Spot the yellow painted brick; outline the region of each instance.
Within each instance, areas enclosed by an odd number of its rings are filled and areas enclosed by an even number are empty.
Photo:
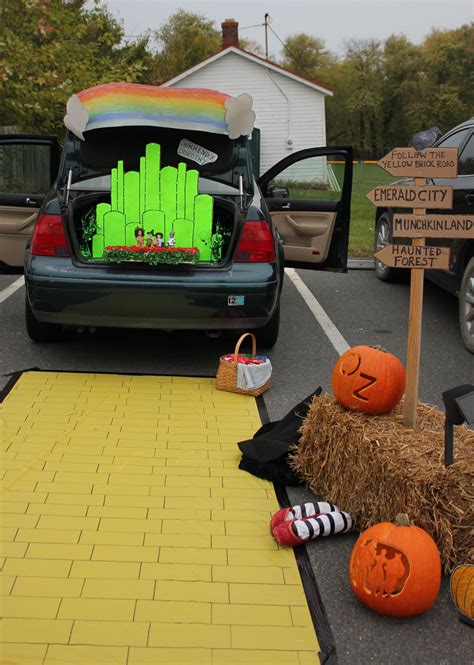
[[[112,602],[108,599],[76,598],[72,599],[63,599],[59,610],[58,617],[64,619],[71,619],[96,620],[101,621],[105,618],[111,621],[132,621],[133,619],[135,604],[134,600],[126,600],[116,599]]]
[[[28,546],[27,543],[7,541],[8,542],[0,542],[0,555],[3,557],[23,557],[25,553]]]
[[[285,584],[282,569],[274,566],[263,567],[265,566],[221,566],[217,565],[212,567],[212,577],[213,581],[249,583]]]
[[[131,474],[148,475],[152,473],[154,458],[149,458],[150,462],[149,465],[145,463],[148,458],[125,458],[117,457],[112,464],[103,464],[99,465],[99,472],[118,474]],[[158,464],[156,465],[162,467],[164,464]]]
[[[82,517],[86,515],[87,509],[87,505],[65,505],[50,503],[44,504],[29,504],[27,514],[42,515],[57,515],[75,517]]]
[[[291,615],[288,607],[273,605],[224,604],[218,603],[212,605],[212,623],[217,624],[256,626],[291,626]]]
[[[206,522],[210,522],[210,510],[195,509],[194,502],[189,509],[150,508],[148,512],[148,518],[155,519],[170,520],[170,518],[177,521],[180,520]],[[180,529],[178,533],[189,532],[185,529]]]
[[[155,582],[151,580],[146,580],[104,579],[85,579],[82,597],[120,599],[152,599]]]
[[[70,455],[78,455],[91,457],[96,456],[102,457],[102,453],[104,452],[104,447],[98,442],[94,445],[89,445],[90,441],[86,438],[74,436],[69,439],[66,445],[62,446],[56,446],[54,451]]]
[[[261,584],[248,584],[230,583],[230,602],[240,604],[253,604],[257,603],[279,605],[306,605],[306,598],[302,586],[291,585]]]
[[[156,562],[158,559],[158,553],[159,551],[157,547],[133,546],[99,545],[95,545],[92,559],[104,561],[147,562]],[[140,577],[146,577],[142,575]]]
[[[287,665],[299,665],[298,652],[294,651],[258,650],[250,649],[233,649],[231,650],[213,649],[213,663],[219,665],[237,665],[241,664],[250,665],[278,665],[282,664]]]
[[[23,480],[30,482],[51,482],[55,476],[54,472],[48,471],[33,471],[26,467],[22,469],[7,471],[4,476],[4,482],[6,483],[17,478]]]
[[[55,493],[68,494],[66,493],[75,494],[87,495],[91,493],[93,487],[92,483],[87,484],[83,483],[73,483],[69,484],[65,483],[54,482],[46,483],[40,482],[36,484],[39,492]]]
[[[209,442],[202,437],[202,440],[196,440],[194,443],[199,446],[199,449],[212,452],[220,450],[220,446],[219,442]],[[183,441],[178,438],[175,440],[167,440],[167,448],[170,450],[188,450],[190,445],[190,441]]]
[[[169,457],[166,461],[166,467],[170,469],[174,469],[181,470],[183,467],[183,460],[187,461],[186,462],[186,466],[188,469],[193,468],[197,469],[199,468],[203,468],[208,470],[212,468],[222,468],[223,466],[221,460],[217,460],[210,458],[186,458],[182,457],[177,459]],[[208,473],[204,475],[210,475]]]
[[[71,568],[70,577],[111,579],[109,578],[122,579],[138,579],[139,567],[139,563],[120,562],[110,561],[106,562],[92,561],[74,561]]]
[[[181,534],[198,535],[221,535],[225,534],[224,522],[219,522],[186,520],[177,520],[169,519],[167,520],[163,520],[163,526],[162,530],[163,534],[177,535]],[[169,517],[173,519],[173,515],[171,512]]]
[[[227,648],[231,646],[230,627],[205,624],[187,624],[185,631],[181,623],[174,624],[170,623],[163,625],[152,623],[150,628],[149,643],[150,647],[172,647],[178,644],[183,648]]]
[[[125,532],[137,532],[160,533],[162,528],[162,520],[150,519],[123,519],[101,518],[99,530],[102,531],[110,531],[114,532],[118,531]]]
[[[49,645],[48,652],[44,665],[110,665],[126,665],[128,647],[117,647],[90,645],[68,645],[64,646],[58,645]]]
[[[291,585],[297,585],[302,583],[301,577],[298,569],[296,565],[289,567],[285,567],[283,570],[285,581],[286,584]]]
[[[144,646],[147,644],[148,632],[148,624],[136,622],[114,621],[97,621],[76,620],[73,627],[70,642],[74,644],[87,644],[117,646]]]
[[[259,506],[261,500],[267,500],[267,493],[265,489],[256,488],[244,489],[241,488],[237,489],[227,487],[211,488],[211,496],[222,497],[227,501],[233,498],[245,500],[246,499],[252,499],[257,506]]]
[[[81,533],[80,542],[82,543],[100,545],[115,545],[136,546],[143,545],[144,539],[144,534],[142,533],[105,532],[95,531],[84,531]]]
[[[57,472],[54,479],[56,483],[75,484],[100,483],[107,483],[108,481],[109,474],[105,473],[101,473],[75,472],[77,473],[69,472]]]
[[[220,535],[212,536],[212,547],[215,548],[238,549],[259,550],[265,550],[270,551],[278,549],[278,546],[270,534],[263,536],[243,536],[239,535],[235,536],[231,535]]]
[[[77,543],[79,540],[80,530],[67,530],[31,529],[19,529],[15,539],[16,542],[24,542],[61,543]],[[66,559],[70,557],[62,557]]]
[[[23,515],[2,513],[0,517],[0,527],[2,530],[6,527],[10,527],[16,529],[22,527],[28,528],[32,528],[36,526],[38,522],[38,517],[34,515]]]
[[[26,556],[27,558],[40,559],[42,558],[51,560],[60,559],[89,560],[92,554],[93,546],[86,544],[43,543],[30,543]]]
[[[2,662],[6,665],[19,665],[23,664],[32,665],[43,665],[43,661],[48,645],[44,644],[4,643],[1,647],[1,652]]]
[[[320,665],[320,660],[317,651],[304,651],[300,650],[298,653],[299,657],[299,661],[300,665]]]
[[[150,460],[154,459],[154,450],[150,447],[132,447],[120,446],[113,452],[114,456],[112,462],[107,461],[103,461],[102,464],[113,463],[120,463],[127,460],[130,460],[130,464],[132,463],[131,459],[137,459],[144,460],[140,463],[145,464]]]
[[[168,471],[168,467],[164,467],[167,472],[166,479],[166,487],[176,487],[183,488],[187,487],[192,488],[198,488],[202,487],[207,488],[211,488],[213,491],[218,489],[222,490],[222,482],[220,478],[212,478],[206,474],[206,476],[202,475],[194,477],[190,474],[189,475],[183,474],[176,474],[174,475]]]
[[[215,550],[203,548],[203,549],[192,547],[182,549],[178,547],[169,547],[161,546],[159,558],[160,563],[177,563],[194,564],[225,565],[227,562],[227,554],[225,550]]]
[[[178,497],[165,497],[164,502],[165,509],[180,510],[188,510],[192,502],[193,509],[223,509],[223,499],[217,498],[194,498],[190,503],[189,499]]]
[[[292,622],[294,626],[312,626],[313,622],[309,610],[307,606],[294,606],[290,608],[292,618]]]
[[[60,600],[53,598],[45,598],[14,596],[1,596],[0,603],[1,613],[3,617],[20,618],[55,618],[60,604]]]
[[[113,494],[115,495],[107,495],[105,499],[105,505],[107,506],[128,507],[126,506],[135,507],[156,508],[160,509],[163,508],[165,501],[164,497],[148,496],[133,496],[129,495],[123,496]]]
[[[253,499],[248,499],[228,498],[224,497],[224,506],[225,510],[238,510],[249,511],[260,510],[258,511],[268,510],[275,512],[279,509],[278,502],[274,499],[266,499],[262,498],[257,500]]]
[[[91,530],[97,529],[100,519],[95,517],[71,517],[55,516],[41,515],[37,524],[37,528],[53,529],[57,530],[61,529],[70,530],[80,530],[84,529]]]
[[[143,562],[140,573],[140,578],[145,579],[150,579],[174,581],[211,581],[211,565],[194,564],[165,563],[161,562],[151,564]]]
[[[283,630],[279,627],[260,626],[256,627],[252,626],[231,626],[232,638],[232,645],[236,648],[259,649],[288,650],[288,644],[295,650],[304,650],[317,649],[318,646],[315,633],[313,629],[288,626]]]
[[[62,456],[61,462],[65,462],[66,464],[85,463],[94,465],[112,463],[114,459],[112,455],[107,456],[103,455],[90,455],[86,453],[82,454],[76,453],[71,453],[65,452]]]
[[[199,601],[215,603],[225,603],[229,602],[228,586],[226,583],[193,581],[192,582],[172,581],[160,581],[156,582],[154,597],[157,600],[190,601]]]
[[[32,596],[44,598],[50,597],[55,598],[78,597],[81,593],[84,581],[81,579],[58,578],[48,577],[17,577],[12,594],[15,596]]]
[[[203,535],[187,536],[186,534],[176,535],[154,534],[155,533],[145,534],[145,545],[149,546],[150,545],[178,549],[183,548],[187,549],[198,548],[211,548],[211,537],[207,535]]]
[[[162,663],[168,665],[188,665],[195,664],[204,665],[209,665],[213,662],[212,657],[212,649],[155,648],[145,648],[131,647],[128,660],[128,665],[155,665]],[[227,665],[231,665],[231,661],[227,661]]]
[[[222,460],[223,468],[214,468],[210,469],[210,476],[220,476],[223,480],[223,486],[225,486],[225,481],[230,479],[245,483],[244,487],[261,487],[261,485],[255,485],[255,483],[249,482],[252,478],[261,482],[268,482],[254,477],[248,478],[242,474],[242,471],[238,467],[240,456],[239,459],[232,463],[232,467],[226,466],[227,460],[226,459]]]
[[[1,642],[48,643],[46,642],[60,643],[64,644],[68,642],[73,621],[65,620],[37,619],[4,618],[0,625]]]
[[[258,488],[267,490],[273,488],[268,481],[249,475],[243,476],[241,471],[239,469],[240,476],[226,475],[231,469],[224,468],[220,470],[224,472],[225,477],[223,477],[223,488],[242,489]]]
[[[146,487],[163,486],[165,482],[165,479],[163,475],[142,474],[132,473],[127,468],[127,472],[119,473],[109,473],[109,485],[137,485]],[[160,469],[165,467],[156,467]]]
[[[228,551],[229,565],[256,566],[290,566],[295,565],[295,558],[292,549],[280,549],[272,551],[233,549]]]
[[[168,486],[166,487],[152,486],[150,493],[153,496],[175,497],[200,498],[210,498],[210,488],[202,487],[178,487]]]
[[[88,493],[84,494],[79,493],[75,494],[61,493],[50,493],[46,503],[65,505],[102,505],[104,500],[104,496],[97,493],[93,494]]]
[[[226,535],[233,536],[265,536],[270,534],[270,520],[266,519],[265,520],[252,522],[250,521],[232,521],[226,522]]]
[[[96,463],[81,461],[83,462],[68,462],[67,460],[63,460],[59,462],[46,462],[45,467],[46,471],[62,472],[93,473],[102,469],[98,469],[99,465]]]
[[[147,600],[138,600],[135,613],[135,621],[148,621],[160,623],[211,623],[211,604],[202,602],[182,602]]]
[[[129,495],[146,496],[150,495],[150,489],[148,486],[136,485],[121,485],[105,484],[107,485],[97,484],[99,485],[94,485],[93,494],[112,495],[118,495],[125,496]]]
[[[125,518],[134,518],[143,519],[147,517],[147,509],[138,507],[128,507],[122,506],[118,507],[108,506],[90,506],[87,511],[87,515],[93,517]]]
[[[53,562],[43,559],[21,559],[11,558],[6,561],[3,572],[8,575],[13,575],[31,577],[67,577],[71,566],[71,561],[61,560],[56,560]]]
[[[2,572],[0,575],[0,595],[9,595],[16,580],[15,576],[10,576],[6,575]]]

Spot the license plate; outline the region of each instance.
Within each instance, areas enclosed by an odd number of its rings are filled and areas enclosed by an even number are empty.
[[[237,295],[239,296],[228,296],[228,306],[243,306],[245,303],[245,296],[241,295]]]

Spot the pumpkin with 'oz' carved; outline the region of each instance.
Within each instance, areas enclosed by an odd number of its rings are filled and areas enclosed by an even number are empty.
[[[451,595],[454,602],[458,610],[466,617],[470,620],[474,620],[474,564],[464,564],[459,566],[452,572],[450,581]]]
[[[364,346],[356,346],[345,352],[338,360],[333,370],[332,377],[332,382],[335,399],[347,409],[373,415],[388,413],[398,404],[405,390],[406,376],[405,369],[400,360],[380,347]]]
[[[396,617],[416,616],[425,612],[433,605],[438,595],[441,578],[441,564],[438,548],[429,534],[419,527],[411,526],[407,515],[399,513],[394,523],[386,522],[374,525],[363,532],[354,546],[350,559],[349,576],[351,588],[359,601],[378,613]]]

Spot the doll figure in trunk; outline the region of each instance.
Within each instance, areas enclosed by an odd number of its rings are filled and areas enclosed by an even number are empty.
[[[147,232],[146,245],[148,247],[152,247],[154,243],[154,231],[152,230]]]
[[[138,226],[135,230],[134,234],[137,242],[137,246],[142,247],[144,246],[144,235],[145,233],[143,228],[139,227]]]
[[[169,234],[168,245],[170,247],[174,247],[176,244],[175,234],[174,230],[171,230]]]
[[[155,234],[154,246],[160,247],[164,246],[164,241],[163,234],[159,232]]]

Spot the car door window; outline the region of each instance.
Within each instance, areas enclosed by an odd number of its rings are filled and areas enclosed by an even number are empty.
[[[458,162],[458,175],[474,175],[474,134],[472,134],[468,141],[463,149]]]
[[[437,145],[437,147],[450,148],[458,148],[462,145],[470,130],[468,127],[467,129],[461,130],[452,134],[445,139]]]
[[[278,194],[280,190],[288,189],[288,198],[302,200],[307,199],[323,201],[333,201],[338,202],[341,198],[344,174],[344,161],[334,156],[323,155],[309,158],[291,165],[282,171],[268,183],[268,191]]]
[[[49,144],[37,144],[15,143],[0,143],[0,194],[33,194],[44,195],[48,190],[51,184],[51,149]]]

